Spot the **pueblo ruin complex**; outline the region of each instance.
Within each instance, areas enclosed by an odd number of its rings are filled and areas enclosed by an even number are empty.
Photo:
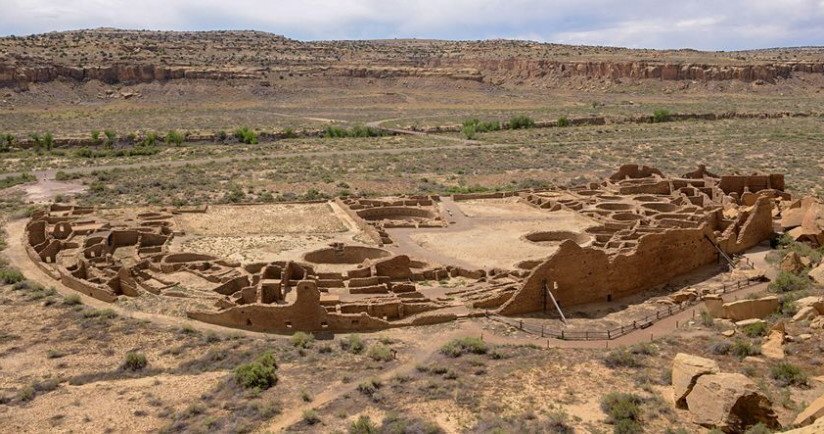
[[[702,167],[681,176],[668,176],[649,166],[625,165],[602,183],[506,193],[372,198],[342,197],[329,202],[280,205],[207,207],[146,210],[107,210],[55,204],[31,217],[24,236],[29,257],[50,276],[76,291],[109,302],[132,298],[137,306],[146,299],[193,319],[224,326],[271,333],[369,331],[450,321],[457,318],[492,313],[509,316],[554,310],[553,298],[561,309],[571,306],[613,300],[651,290],[710,263],[726,261],[773,236],[773,221],[793,202],[784,189],[784,175],[718,176]],[[328,227],[267,233],[267,224],[293,218],[295,213],[310,213],[297,219],[303,226],[332,222]],[[277,236],[277,253],[267,252],[266,236]],[[221,238],[225,244],[207,243],[211,238]]]

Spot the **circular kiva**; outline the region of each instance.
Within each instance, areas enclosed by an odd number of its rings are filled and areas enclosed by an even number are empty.
[[[568,231],[539,231],[526,234],[524,237],[527,241],[538,244],[557,244],[566,240],[570,240],[581,246],[585,246],[591,244],[593,240],[593,237],[587,234]]]
[[[379,207],[362,209],[357,211],[358,216],[368,221],[382,220],[386,219],[393,220],[400,220],[412,218],[417,218],[430,219],[436,217],[432,211],[426,209],[409,207],[389,207]]]
[[[393,256],[391,252],[379,248],[359,246],[345,246],[341,248],[330,247],[309,252],[304,255],[304,261],[316,264],[360,264],[369,259],[375,259]]]

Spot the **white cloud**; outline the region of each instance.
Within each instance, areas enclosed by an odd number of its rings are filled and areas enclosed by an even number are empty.
[[[301,39],[345,39],[407,37],[465,39],[500,37],[518,38],[525,35],[534,40],[579,44],[619,45],[636,47],[669,48],[734,49],[794,45],[824,45],[824,1],[820,0],[700,0],[687,2],[578,0],[335,0],[0,0],[0,34],[23,34],[104,26],[111,27],[172,30],[229,29],[258,29]]]

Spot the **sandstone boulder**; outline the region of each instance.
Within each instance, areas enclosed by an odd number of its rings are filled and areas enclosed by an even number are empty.
[[[812,269],[808,274],[808,275],[816,284],[820,285],[824,285],[824,263]]]
[[[818,316],[810,322],[810,327],[814,329],[824,329],[824,316]]]
[[[785,272],[794,273],[794,274],[802,272],[805,268],[801,258],[796,252],[791,251],[782,258],[780,265],[780,270]]]
[[[686,397],[687,405],[696,423],[709,428],[717,428],[725,432],[744,432],[747,428],[760,422],[770,428],[779,428],[777,417],[772,409],[771,402],[758,389],[757,385],[744,375],[736,373],[719,373],[700,376],[692,390]]]
[[[692,390],[699,377],[706,374],[712,374],[720,372],[719,366],[715,361],[708,359],[683,353],[678,353],[673,360],[672,380],[675,405],[681,408],[686,408],[687,404],[686,398]]]
[[[818,420],[824,418],[824,394],[814,401],[804,410],[797,416],[794,422],[794,425],[801,426],[809,425]]]
[[[795,304],[799,309],[810,306],[814,307],[817,310],[819,314],[824,314],[824,297],[818,296],[808,296],[795,301]]]
[[[819,434],[824,433],[824,418],[819,418],[811,425],[787,431],[784,431],[784,434]]]
[[[783,322],[777,322],[771,329],[762,343],[761,350],[762,355],[768,358],[777,360],[784,359],[785,355],[784,350],[784,345],[786,332]]]
[[[807,306],[802,308],[794,315],[792,319],[797,322],[800,321],[811,320],[819,316],[819,312],[815,307],[811,306]]]
[[[723,304],[723,317],[730,319],[735,322],[747,319],[756,318],[764,318],[777,311],[780,305],[778,297],[774,296],[770,296],[752,300],[741,300]]]

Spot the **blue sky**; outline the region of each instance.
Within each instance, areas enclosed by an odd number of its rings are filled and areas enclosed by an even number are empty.
[[[395,38],[483,39],[492,38],[526,39],[554,43],[623,46],[637,48],[691,48],[707,50],[726,50],[814,45],[824,45],[824,0],[736,0],[692,1],[520,0],[304,0],[300,1],[272,0],[0,0],[0,35],[21,35],[51,31],[101,27],[114,27],[136,29],[181,30],[255,29],[303,40]]]

